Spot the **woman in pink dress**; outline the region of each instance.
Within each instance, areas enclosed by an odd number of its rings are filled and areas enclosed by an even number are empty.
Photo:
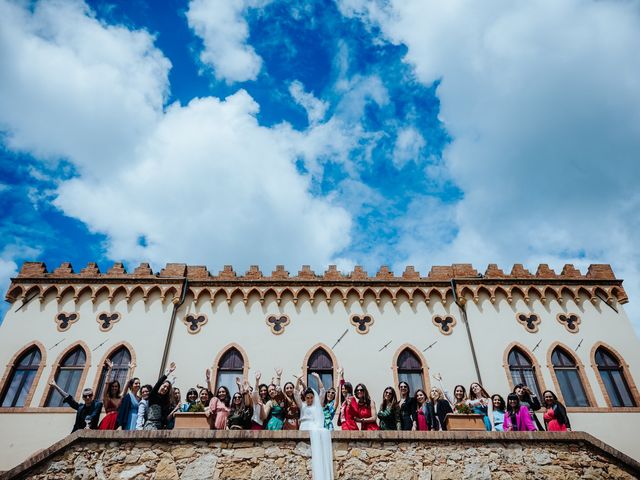
[[[512,393],[507,396],[507,408],[504,417],[504,421],[503,425],[504,431],[535,431],[536,427],[532,420],[527,406],[521,404],[517,394]]]
[[[416,420],[414,421],[413,430],[424,431],[430,430],[428,426],[429,422],[427,416],[428,414],[427,409],[428,405],[427,404],[428,398],[424,390],[418,389],[415,394],[416,408]]]
[[[355,397],[352,397],[349,408],[352,412],[353,420],[361,425],[361,430],[379,430],[379,427],[376,422],[377,414],[375,403],[370,397],[367,389],[364,384],[358,384],[354,391]]]
[[[211,399],[208,409],[205,409],[205,414],[207,415],[209,423],[212,429],[223,430],[227,427],[227,420],[230,409],[230,397],[229,390],[224,386],[220,386],[217,391],[216,397]]]
[[[544,416],[543,416],[547,431],[570,431],[571,428],[567,414],[566,409],[563,404],[559,402],[556,395],[551,391],[548,390],[543,393],[543,399],[546,409]]]

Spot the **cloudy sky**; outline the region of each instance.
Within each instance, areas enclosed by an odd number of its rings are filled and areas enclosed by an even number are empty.
[[[321,0],[166,0],[160,1],[0,0],[0,280],[3,290],[23,260],[43,260],[50,269],[69,260],[77,270],[94,260],[104,269],[119,260],[131,268],[145,260],[157,270],[167,262],[205,264],[214,272],[231,263],[239,272],[256,263],[267,273],[280,263],[295,273],[305,263],[321,272],[334,262],[346,271],[360,263],[372,274],[384,263],[401,272],[410,263],[425,275],[431,265],[471,262],[480,270],[495,262],[508,271],[516,261],[532,268],[547,262],[559,272],[563,264],[611,263],[632,298],[626,310],[640,327],[640,163],[640,3],[629,0],[446,0]]]

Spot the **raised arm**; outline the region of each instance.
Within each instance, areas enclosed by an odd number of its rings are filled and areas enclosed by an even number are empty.
[[[277,387],[279,388],[281,384],[281,379],[283,371],[283,369],[281,368],[276,368],[275,370],[276,376],[273,380],[273,384]]]
[[[303,405],[302,403],[301,396],[305,388],[301,377],[299,377],[295,376],[296,380],[293,397],[294,397],[295,402],[300,410],[301,410]]]
[[[110,378],[113,366],[113,362],[109,359],[105,359],[105,366],[107,367],[107,371],[105,375],[106,383],[105,381],[105,386],[103,389],[103,394],[102,398],[103,404],[107,403],[109,397],[110,383],[111,382]]]
[[[61,387],[58,386],[56,382],[52,379],[49,384],[63,397],[63,402],[68,404],[72,408],[75,410],[78,410],[79,406],[78,402],[68,393],[64,391]]]
[[[324,407],[325,388],[321,379],[320,375],[316,372],[312,372],[311,374],[316,380],[318,384],[318,393],[320,402],[323,407]]]
[[[213,392],[211,381],[211,373],[210,369],[207,368],[205,371],[205,376],[206,380],[205,384],[207,389],[210,394]]]

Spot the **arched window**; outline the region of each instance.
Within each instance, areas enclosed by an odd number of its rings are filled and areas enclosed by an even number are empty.
[[[86,363],[86,354],[84,350],[81,346],[77,346],[63,358],[59,366],[55,375],[55,381],[63,390],[76,397],[78,388]],[[44,406],[51,407],[63,407],[63,398],[56,389],[50,388],[48,397]]]
[[[37,346],[33,346],[20,356],[13,367],[3,393],[1,407],[21,407],[25,406],[25,402],[40,366],[42,355],[40,350]]]
[[[567,407],[586,407],[590,406],[575,360],[569,353],[560,347],[556,347],[553,351],[551,357],[552,362],[557,381]]]
[[[409,348],[405,348],[398,357],[397,362],[397,368],[398,382],[407,382],[410,387],[410,391],[414,392],[418,389],[424,389],[423,367],[419,358]]]
[[[631,391],[625,378],[623,368],[617,358],[610,352],[603,347],[599,347],[596,351],[595,355],[595,359],[598,371],[610,400],[612,407],[636,407],[637,405],[631,393]]]
[[[329,354],[322,348],[317,348],[310,356],[307,363],[307,377],[306,381],[308,386],[319,392],[319,387],[315,379],[311,374],[316,372],[320,377],[325,388],[328,389],[334,385],[333,368],[333,363]]]
[[[106,377],[108,369],[104,364],[102,368],[95,398],[101,399],[103,394],[104,388],[107,381],[118,380],[123,389],[128,379],[130,366],[131,366],[131,352],[124,346],[122,346],[111,353],[108,358],[113,364],[109,378]]]
[[[537,380],[535,369],[528,355],[523,352],[520,348],[514,346],[509,353],[508,358],[509,369],[514,386],[518,384],[524,384],[534,393],[541,399],[541,394],[540,387]]]
[[[242,354],[234,347],[230,347],[219,360],[218,365],[216,384],[216,389],[222,386],[226,386],[231,393],[237,391],[236,378],[237,377],[243,378],[244,370],[244,360]]]

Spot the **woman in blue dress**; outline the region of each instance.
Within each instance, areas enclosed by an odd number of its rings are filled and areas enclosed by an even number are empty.
[[[478,382],[473,382],[469,388],[469,398],[467,403],[472,410],[472,413],[483,415],[483,420],[487,431],[493,431],[493,410],[490,396],[487,392]]]
[[[122,400],[118,409],[117,424],[124,430],[136,430],[136,426],[138,414],[139,403],[141,399],[140,394],[141,383],[138,377],[131,379],[126,385]]]

